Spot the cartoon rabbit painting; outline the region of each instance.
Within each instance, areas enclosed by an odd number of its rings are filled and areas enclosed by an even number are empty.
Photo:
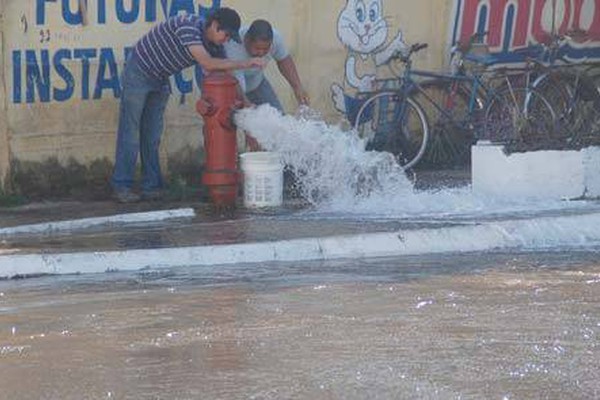
[[[353,93],[372,90],[375,77],[376,68],[386,63],[394,53],[408,49],[407,45],[403,40],[401,30],[397,33],[393,40],[386,46],[390,30],[383,12],[383,0],[347,0],[345,7],[338,16],[337,30],[338,38],[348,48],[348,54],[345,65],[345,81],[343,85],[334,82],[331,88],[333,102],[336,109],[345,114],[350,122],[354,123],[361,101]]]

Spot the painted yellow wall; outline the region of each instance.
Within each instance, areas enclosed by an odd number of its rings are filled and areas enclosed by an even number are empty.
[[[155,22],[138,19],[132,23],[117,22],[116,3],[123,3],[127,9],[136,2],[141,4],[140,15],[145,15],[147,0],[106,0],[106,22],[101,22],[96,0],[88,0],[88,25],[66,23],[61,8],[63,0],[3,0],[0,4],[2,8],[1,34],[2,74],[0,82],[0,99],[3,109],[0,121],[0,177],[6,177],[10,158],[31,161],[42,161],[55,156],[63,163],[72,158],[84,164],[99,158],[113,157],[119,102],[111,88],[105,88],[98,99],[83,99],[83,62],[74,56],[77,49],[91,49],[97,53],[90,61],[88,86],[92,98],[100,65],[107,67],[103,77],[110,80],[110,57],[114,56],[120,74],[126,46],[132,46]],[[339,120],[341,116],[334,108],[331,97],[331,86],[335,83],[344,84],[344,66],[347,50],[337,37],[337,19],[347,0],[313,0],[232,0],[219,3],[238,9],[246,23],[256,18],[267,18],[282,33],[297,64],[301,76],[316,108],[330,120]],[[401,30],[407,42],[428,42],[432,47],[417,59],[420,67],[439,69],[443,67],[447,47],[452,5],[451,0],[383,0],[391,37]],[[200,95],[195,88],[193,92],[183,96],[175,89],[168,108],[162,150],[163,161],[183,148],[201,146],[201,121],[194,111],[195,99]],[[35,63],[28,68],[43,68],[41,59],[47,50],[51,72],[50,99],[42,102],[36,89],[34,101],[28,101],[27,57],[35,57]],[[296,106],[291,91],[273,64],[267,71],[288,111],[293,112]],[[53,59],[61,49],[64,53],[62,63],[72,76],[74,84],[73,93],[65,102],[56,99],[66,87],[64,72],[54,67]],[[212,7],[213,1],[189,0],[196,7]],[[68,0],[67,4],[74,13],[77,9],[79,0]],[[44,21],[39,22],[40,4],[44,11]],[[156,19],[164,19],[159,5]],[[104,47],[104,61],[100,62],[100,52]],[[185,76],[190,79],[194,72],[185,71]]]
[[[229,1],[228,4],[240,11],[248,22],[258,17],[268,19],[282,33],[297,64],[302,79],[311,97],[314,107],[323,113],[326,118],[334,121],[342,115],[333,108],[330,86],[334,83],[344,83],[344,67],[347,51],[337,36],[338,17],[347,0],[332,0],[325,2],[313,0],[298,1],[286,0],[258,1]],[[405,0],[383,0],[383,11],[389,26],[388,43],[400,29],[408,43],[427,42],[431,47],[416,58],[419,67],[443,70],[448,46],[450,16],[453,8],[453,0],[427,0],[423,1]],[[293,94],[272,64],[268,70],[268,76],[274,84],[288,112],[293,112],[296,106]]]
[[[7,119],[7,103],[8,105],[7,93],[6,78],[3,72],[0,77],[0,104],[1,108],[0,115],[0,188],[2,188],[5,178],[9,172],[10,164],[10,144]],[[4,54],[5,33],[4,32],[4,22],[5,18],[0,18],[0,54]],[[0,71],[5,71],[6,68],[3,56]]]

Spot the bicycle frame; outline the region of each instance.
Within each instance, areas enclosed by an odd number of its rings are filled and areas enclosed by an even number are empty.
[[[407,83],[406,93],[413,96],[417,92],[446,119],[459,127],[466,127],[465,122],[459,123],[451,112],[453,97],[449,96],[447,100],[449,103],[441,105],[426,92],[421,84],[411,77],[415,76],[434,79],[440,82],[446,82],[451,83],[453,89],[451,94],[456,95],[461,84],[466,84],[469,89],[469,96],[467,116],[467,121],[471,121],[475,112],[478,108],[477,105],[480,101],[478,94],[481,88],[487,92],[487,89],[480,77],[474,76],[441,74],[422,70],[407,70],[407,74],[404,78]]]

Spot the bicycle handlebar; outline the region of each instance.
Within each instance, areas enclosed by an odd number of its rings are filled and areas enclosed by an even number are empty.
[[[468,53],[471,49],[475,43],[482,43],[482,41],[489,33],[489,31],[485,31],[480,33],[479,32],[472,35],[466,43],[464,42],[458,41],[455,46],[457,50],[463,53]]]
[[[407,53],[400,50],[395,52],[392,56],[388,61],[389,63],[394,60],[399,60],[404,63],[409,62],[412,55],[422,50],[427,48],[429,45],[426,43],[416,43],[411,46]]]
[[[416,43],[411,46],[411,48],[410,52],[412,53],[416,53],[428,47],[428,44],[426,43]]]
[[[586,38],[587,34],[581,30],[572,30],[562,34],[553,33],[547,36],[545,40],[541,40],[536,44],[531,44],[523,48],[513,50],[514,53],[525,57],[526,61],[533,62],[537,64],[542,64],[546,62],[552,64],[556,61],[561,61],[569,63],[560,53],[562,42]]]
[[[581,40],[588,38],[588,35],[585,31],[578,29],[566,31],[564,34],[552,33],[547,36],[545,40],[540,41],[539,44],[547,48],[552,48],[560,46],[560,42],[564,41],[568,41]]]

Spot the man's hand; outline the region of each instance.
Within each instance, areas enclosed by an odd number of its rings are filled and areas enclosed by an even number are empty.
[[[256,105],[248,100],[246,97],[243,101],[243,108],[252,108],[256,107]]]
[[[293,91],[295,95],[295,96],[298,103],[300,105],[310,106],[310,99],[307,93],[303,87],[301,87]]]
[[[215,112],[213,105],[208,101],[205,99],[201,98],[197,101],[196,105],[196,109],[199,114],[204,117],[207,116],[211,115]]]
[[[277,62],[279,70],[294,91],[294,94],[299,105],[310,105],[310,101],[309,97],[302,84],[297,71],[296,66],[291,56],[287,56],[287,57]]]
[[[267,64],[267,60],[263,58],[255,57],[247,60],[243,62],[244,66],[243,68],[248,69],[256,68],[260,69],[264,69],[265,68]]]
[[[252,136],[245,132],[246,146],[247,151],[251,152],[262,151],[261,147],[256,139]]]

